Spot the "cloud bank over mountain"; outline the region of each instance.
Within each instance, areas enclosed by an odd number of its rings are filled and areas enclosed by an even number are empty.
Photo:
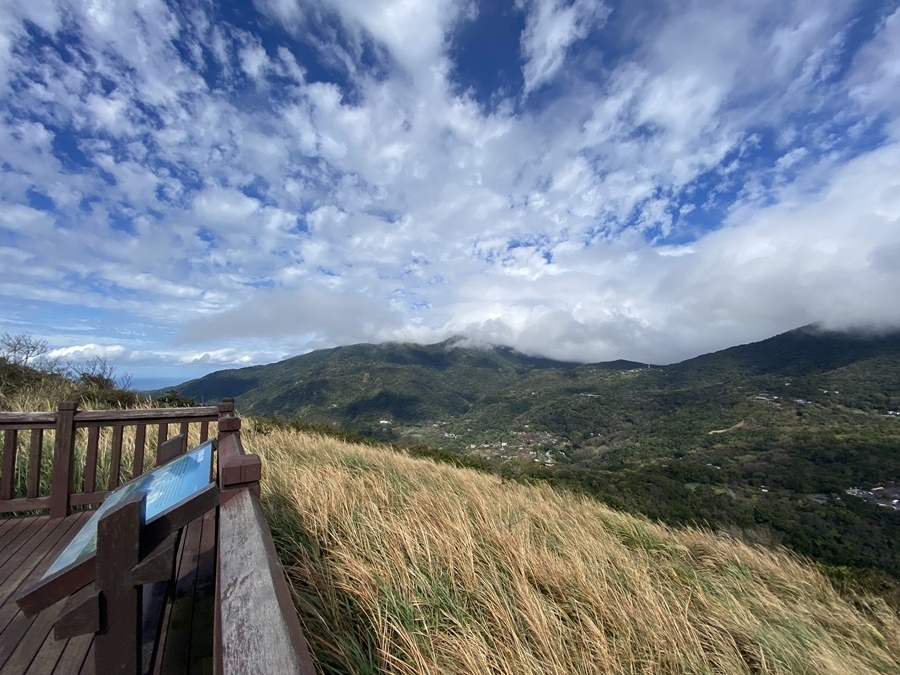
[[[531,0],[505,2],[264,0],[246,3],[28,0],[0,8],[0,331],[35,333],[69,355],[102,354],[128,368],[184,369],[269,361],[314,348],[386,340],[435,341],[456,334],[508,344],[530,353],[575,360],[630,358],[664,363],[820,320],[830,326],[900,324],[900,15],[897,2],[816,1],[598,3]]]

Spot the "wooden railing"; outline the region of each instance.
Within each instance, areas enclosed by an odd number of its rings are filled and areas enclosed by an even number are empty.
[[[123,458],[129,458],[131,466],[125,468],[130,477],[141,475],[145,471],[148,452],[152,453],[168,439],[170,427],[177,426],[187,444],[191,425],[199,425],[199,442],[209,438],[209,424],[218,420],[219,406],[186,408],[79,411],[75,402],[61,402],[56,412],[0,413],[0,429],[3,433],[3,455],[0,464],[0,513],[49,510],[52,519],[67,516],[72,507],[99,503],[123,481]],[[101,435],[108,429],[109,455],[102,458],[107,479],[100,486],[99,476]],[[82,440],[83,454],[76,453],[79,435],[87,437]],[[27,445],[19,442],[23,431],[30,434]],[[155,443],[151,429],[148,438],[148,427],[156,426]],[[129,447],[125,448],[126,429]],[[233,415],[233,401],[229,404]]]
[[[245,454],[240,438],[241,420],[233,415],[233,400],[227,399],[220,405],[218,448],[218,479],[220,494],[217,558],[215,624],[215,673],[223,675],[289,673],[299,675],[314,675],[315,669],[291,597],[290,591],[258,499],[261,464],[258,456]]]
[[[233,399],[223,399],[219,406],[172,409],[78,411],[75,403],[63,402],[56,413],[0,413],[0,431],[5,432],[0,473],[0,513],[49,510],[51,518],[65,516],[72,506],[100,503],[121,481],[125,428],[134,427],[131,477],[145,472],[147,426],[157,425],[155,465],[183,452],[192,424],[200,424],[198,443],[208,439],[211,421],[217,423],[217,480],[209,511],[218,502],[213,644],[214,672],[220,675],[286,674],[311,675],[316,672],[259,499],[262,469],[259,456],[245,454],[241,440],[241,420],[235,415]],[[95,632],[94,652],[98,672],[142,673],[138,622],[141,585],[172,578],[175,539],[151,536],[141,519],[141,499],[131,499],[110,510],[98,523],[97,567],[70,583],[66,613],[55,627],[58,638]],[[97,489],[101,430],[110,427],[109,476],[103,489]],[[44,610],[57,596],[36,590],[18,601],[29,615]],[[82,428],[83,459],[78,487],[73,486],[76,464],[76,436]],[[52,463],[48,461],[44,435],[48,429],[54,433]],[[53,476],[48,495],[41,494],[41,473]],[[179,425],[181,437],[168,438],[169,426]],[[19,444],[19,433],[30,432],[29,444]],[[174,524],[180,527],[188,521],[186,516]]]

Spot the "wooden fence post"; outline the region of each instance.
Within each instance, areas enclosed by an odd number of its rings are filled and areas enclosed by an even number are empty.
[[[230,397],[226,397],[221,400],[218,406],[218,413],[220,421],[224,417],[233,416],[235,408],[234,403],[234,398]]]
[[[3,448],[3,455],[2,468],[0,468],[0,500],[11,500],[14,496],[16,484],[15,475],[18,431],[15,429],[7,429],[5,433]]]
[[[132,570],[140,561],[140,542],[145,510],[145,494],[136,493],[101,517],[97,526],[96,582],[100,595],[100,629],[95,638],[95,655],[96,673],[138,675],[142,663],[140,634],[142,589],[133,582]]]
[[[77,403],[72,401],[64,401],[59,404],[56,419],[56,432],[54,454],[53,473],[50,500],[50,518],[62,518],[68,515],[72,476],[72,467],[74,460],[75,438],[75,415],[77,411]]]

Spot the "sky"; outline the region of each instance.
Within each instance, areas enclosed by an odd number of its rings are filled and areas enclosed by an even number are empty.
[[[365,0],[249,0],[241,2],[139,0],[8,0],[0,4],[0,331],[48,340],[53,355],[74,362],[100,356],[136,380],[180,382],[214,370],[275,361],[315,349],[362,342],[405,341],[430,343],[461,334],[472,344],[505,344],[527,353],[578,361],[630,359],[664,364],[816,322],[835,328],[900,326],[900,3],[874,0]]]

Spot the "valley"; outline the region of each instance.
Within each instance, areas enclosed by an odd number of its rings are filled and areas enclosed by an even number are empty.
[[[900,386],[900,334],[848,334],[805,328],[664,367],[625,361],[581,365],[535,358],[504,348],[472,349],[452,340],[434,345],[359,345],[315,352],[275,364],[219,372],[177,387],[179,395],[206,401],[234,394],[242,411],[321,429],[347,430],[397,447],[429,448],[480,463],[507,480],[544,483],[592,496],[612,506],[674,525],[695,524],[769,546],[786,546],[827,566],[871,570],[900,603],[900,514],[891,502],[863,496],[900,483]]]

